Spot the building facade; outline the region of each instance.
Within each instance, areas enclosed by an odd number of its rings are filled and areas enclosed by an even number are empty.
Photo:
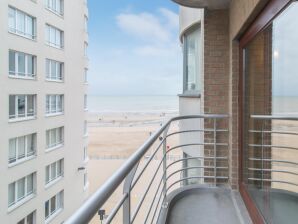
[[[195,62],[201,65],[200,71],[196,71],[196,77],[201,77],[199,86],[202,86],[200,100],[192,100],[188,105],[182,104],[181,109],[182,113],[196,113],[200,111],[205,114],[229,114],[229,172],[229,182],[233,189],[239,190],[254,223],[294,223],[297,218],[296,212],[297,208],[290,201],[297,201],[297,175],[298,159],[297,148],[298,142],[293,138],[297,134],[298,94],[295,87],[298,78],[295,68],[298,57],[295,41],[298,37],[293,27],[297,26],[297,18],[298,6],[297,1],[281,0],[245,0],[201,1],[173,0],[182,5],[180,15],[182,28],[190,21],[194,21],[188,29],[193,31],[197,26],[196,21],[200,21],[201,35],[196,34],[203,39],[201,47],[202,58],[198,60],[194,57]],[[181,38],[182,45],[187,48],[186,43],[187,39]],[[188,86],[188,79],[184,77],[184,86]],[[190,56],[184,48],[184,58]],[[194,13],[203,10],[203,16]],[[182,29],[181,35],[189,34]],[[204,124],[204,129],[208,128],[208,124]],[[188,9],[184,6],[193,7]],[[184,64],[188,66],[187,60]]]
[[[62,223],[81,205],[88,195],[88,179],[85,167],[88,160],[87,151],[88,135],[85,121],[87,106],[86,102],[88,61],[87,55],[88,35],[87,27],[88,17],[87,1],[83,0],[78,1],[62,0],[6,0],[0,2],[0,31],[1,35],[0,52],[0,100],[1,104],[0,117],[0,129],[2,133],[0,137],[1,152],[0,157],[1,188],[0,193],[0,213],[1,223]]]

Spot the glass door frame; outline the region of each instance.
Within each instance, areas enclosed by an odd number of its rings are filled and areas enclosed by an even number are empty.
[[[274,18],[280,14],[293,0],[269,0],[263,9],[239,40],[239,100],[238,104],[239,124],[239,130],[238,134],[239,144],[239,171],[239,190],[245,204],[247,208],[253,223],[257,224],[261,224],[266,223],[263,217],[256,206],[249,194],[244,183],[243,176],[243,155],[244,149],[243,144],[244,124],[243,126],[244,118],[244,73],[245,75],[244,68],[244,50],[249,43],[253,40],[256,35],[270,25]]]

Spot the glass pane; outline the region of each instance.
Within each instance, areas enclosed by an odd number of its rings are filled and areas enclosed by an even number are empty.
[[[18,52],[18,71],[19,75],[20,75],[24,76],[25,74],[25,54],[20,52]]]
[[[27,194],[29,194],[33,192],[33,180],[34,182],[33,178],[33,174],[32,174],[28,176],[27,177]]]
[[[56,71],[56,62],[52,61],[51,62],[51,75],[52,79],[56,79],[57,76]]]
[[[20,34],[25,34],[25,14],[19,11],[17,11],[17,29]]]
[[[23,219],[16,224],[25,224],[25,219]]]
[[[57,176],[60,176],[62,172],[62,160],[59,160],[57,164],[57,173],[58,171]]]
[[[56,163],[53,163],[51,166],[51,180],[55,179],[56,177]]]
[[[50,113],[50,97],[48,94],[46,97],[46,113]]]
[[[16,138],[12,139],[10,139],[9,142],[9,163],[15,162],[16,160]]]
[[[47,184],[50,180],[50,166],[47,166],[46,169],[46,178],[45,179]]]
[[[51,198],[51,211],[50,209],[51,213],[55,212],[56,208],[56,196],[55,196]]]
[[[25,197],[25,178],[23,178],[17,181],[17,200],[20,200]]]
[[[298,130],[298,84],[297,63],[298,53],[296,45],[296,41],[298,38],[298,32],[294,31],[298,25],[298,2],[293,3],[247,45],[244,51],[245,58],[244,63],[245,72],[244,75],[244,114],[243,177],[246,188],[254,202],[266,221],[266,223],[295,223],[298,218],[298,195],[298,183],[297,179],[298,167],[297,163],[298,159],[298,149],[297,151],[298,140],[297,136]]]
[[[13,51],[9,51],[9,73],[13,75],[15,74],[16,70],[15,56],[15,52]]]
[[[33,212],[27,216],[27,224],[35,224],[35,219],[34,221],[35,213],[36,212]]]
[[[46,26],[46,40],[49,44],[50,42],[50,28],[47,24]]]
[[[15,201],[15,183],[11,183],[10,185],[9,183],[8,192],[8,205],[10,205],[14,203]]]
[[[185,83],[185,90],[188,91],[199,91],[200,89],[200,82],[199,84],[200,76],[200,61],[199,57],[200,51],[200,31],[201,30],[197,29],[196,30],[186,35],[185,40]]]
[[[35,110],[34,99],[34,95],[28,95],[27,98],[27,116],[34,116],[35,114]]]
[[[9,27],[12,32],[15,32],[16,24],[16,18],[15,9],[9,8],[8,15],[9,19],[8,17],[8,23]]]
[[[54,113],[55,113],[57,109],[56,106],[56,95],[51,95],[51,112]]]
[[[14,118],[16,115],[15,101],[15,97],[14,95],[10,95],[9,98],[9,118]]]
[[[34,56],[30,55],[27,55],[27,69],[26,73],[30,76],[33,76],[34,74]]]
[[[51,144],[50,142],[51,146],[55,146],[57,142],[56,137],[56,129],[52,129],[51,132]]]
[[[46,144],[47,148],[49,148],[51,143],[50,140],[50,130],[47,130],[46,133]]]
[[[34,38],[33,27],[34,23],[33,25],[33,21],[34,21],[32,17],[28,16],[26,16],[26,33],[29,38]]]
[[[49,59],[46,59],[46,78],[50,78],[50,74],[49,76],[50,72],[50,63]]]
[[[52,27],[50,27],[50,43],[55,44],[56,40],[56,30]]]
[[[36,134],[32,134],[32,135],[27,136],[27,155],[30,156],[34,154],[36,147]]]
[[[25,137],[23,136],[24,137],[19,137],[18,140],[18,159],[24,158],[25,156],[25,145],[26,147],[25,142]]]
[[[58,30],[56,30],[56,42],[55,42],[57,46],[61,47],[61,32]]]
[[[45,217],[46,219],[49,215],[50,214],[49,209],[49,201],[46,201],[45,204]]]

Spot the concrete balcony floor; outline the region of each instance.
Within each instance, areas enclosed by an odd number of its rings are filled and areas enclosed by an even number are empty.
[[[170,204],[166,222],[168,224],[220,224],[224,223],[235,224],[247,224],[252,223],[245,206],[238,192],[231,191],[230,189],[224,188],[198,188],[184,191],[176,195],[172,200]]]

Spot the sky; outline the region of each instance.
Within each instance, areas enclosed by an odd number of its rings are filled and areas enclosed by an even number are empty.
[[[179,25],[178,6],[170,0],[88,0],[89,14],[88,26],[89,40],[88,50],[89,64],[88,78],[89,86],[89,94],[94,95],[176,95],[181,92],[182,86],[182,52],[179,41]]]

